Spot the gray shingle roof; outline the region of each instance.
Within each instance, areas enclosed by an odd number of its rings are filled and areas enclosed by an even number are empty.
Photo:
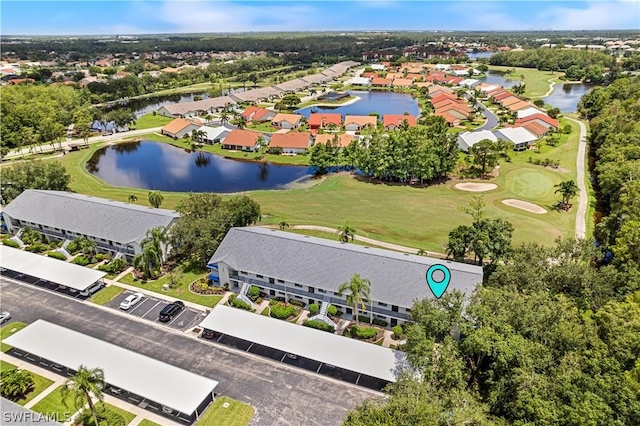
[[[410,307],[415,299],[434,298],[426,282],[426,272],[432,264],[443,264],[451,271],[451,281],[447,291],[455,289],[467,294],[471,293],[477,284],[482,282],[482,268],[477,266],[363,246],[257,227],[232,228],[227,234],[209,262],[211,265],[222,261],[234,269],[249,272],[336,292],[340,284],[349,280],[356,273],[371,281],[371,300],[399,306]]]
[[[26,190],[5,207],[3,213],[14,219],[18,219],[108,240],[124,243],[139,241],[143,238],[148,230],[158,226],[166,227],[170,225],[173,220],[178,218],[179,214],[174,211],[147,207],[78,194],[59,191],[33,190]]]

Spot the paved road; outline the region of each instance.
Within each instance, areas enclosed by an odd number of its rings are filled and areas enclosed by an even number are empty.
[[[579,199],[575,227],[575,234],[576,238],[585,238],[586,234],[586,216],[588,200],[588,194],[585,179],[585,168],[586,148],[587,144],[586,137],[586,125],[581,121],[567,117],[565,117],[579,124],[580,130],[579,143],[576,166],[577,172],[577,183],[579,190]]]
[[[331,379],[273,363],[267,360],[186,336],[182,333],[163,329],[113,313],[109,308],[101,308],[91,304],[0,278],[0,290],[2,294],[2,309],[11,312],[14,320],[29,323],[42,319],[89,335],[219,381],[217,392],[250,404],[257,410],[252,425],[337,425],[343,420],[347,411],[365,398],[377,394]]]
[[[117,141],[121,139],[133,136],[156,132],[160,131],[162,127],[157,127],[153,128],[136,130],[132,130],[127,132],[118,133],[108,136],[96,136],[88,139],[88,144],[93,144],[103,142]],[[20,150],[10,151],[5,158],[11,158],[29,154],[29,148],[24,148]],[[62,142],[63,149],[72,143],[77,143],[84,144],[84,139],[73,139]],[[50,145],[41,145],[42,152],[47,152],[54,151],[54,148]],[[60,147],[56,142],[55,149],[59,151]],[[40,147],[34,148],[39,153],[40,151]]]
[[[478,127],[475,131],[486,130],[491,130],[499,125],[499,120],[495,114],[482,104],[478,103],[482,110],[482,114],[486,117],[487,121],[483,126]]]

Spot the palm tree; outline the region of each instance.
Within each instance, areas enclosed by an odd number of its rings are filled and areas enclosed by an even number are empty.
[[[214,117],[210,114],[208,114],[205,116],[205,120],[207,124],[211,122],[213,118]]]
[[[428,253],[425,249],[421,248],[422,249],[418,249],[417,254],[417,255],[422,256],[426,256]]]
[[[579,191],[579,189],[575,181],[571,180],[567,180],[569,181],[564,181],[554,186],[556,189],[555,193],[560,193],[562,197],[561,206],[566,209],[569,205],[569,201],[575,196],[576,196]]]
[[[132,194],[131,193],[128,197],[128,201],[129,203],[133,203],[137,201],[137,199],[138,199],[136,195]]]
[[[370,280],[363,278],[358,274],[354,274],[349,282],[345,282],[340,285],[338,289],[338,296],[342,296],[346,291],[346,303],[353,307],[354,316],[356,320],[356,324],[358,324],[358,307],[361,306],[363,311],[366,309],[365,303],[369,301],[370,297]]]
[[[525,83],[520,83],[520,84],[513,86],[511,90],[516,95],[520,95],[524,94],[526,86]]]
[[[149,192],[148,197],[149,202],[153,207],[158,208],[160,207],[164,199],[164,198],[161,192],[157,190],[155,190]]]
[[[98,425],[97,412],[92,399],[94,397],[100,401],[104,400],[103,390],[106,385],[103,369],[97,368],[90,369],[82,365],[78,369],[76,374],[68,378],[65,382],[61,390],[61,397],[63,404],[69,396],[73,397],[75,407],[79,410],[86,404],[88,404],[92,413],[95,425]]]
[[[76,241],[77,247],[81,250],[84,255],[88,255],[94,252],[94,251],[96,247],[96,242],[87,238],[83,237],[76,239]]]
[[[28,370],[12,369],[3,371],[0,375],[0,394],[4,397],[13,400],[19,399],[31,391],[32,391],[35,385],[34,383],[33,376]]]
[[[345,242],[349,242],[349,238],[352,242],[354,238],[357,231],[356,228],[347,223],[344,224],[344,225],[338,228],[339,238],[341,241]]]
[[[165,228],[160,226],[161,227],[155,227],[147,231],[145,238],[141,242],[141,247],[149,243],[153,245],[155,250],[159,255],[161,263],[162,265],[163,253],[163,245],[167,243],[168,239],[167,235],[165,232]]]
[[[223,110],[220,114],[220,120],[223,125],[229,121],[229,115],[227,111],[225,110]]]
[[[133,258],[133,266],[142,272],[144,278],[148,279],[154,277],[157,271],[161,268],[162,262],[162,255],[155,244],[148,240],[146,243],[142,245],[142,251]]]
[[[247,124],[247,120],[245,116],[239,115],[239,116],[235,123],[238,129],[243,129],[245,128]]]
[[[283,230],[290,227],[290,226],[287,221],[282,220],[284,221],[279,222],[279,226],[280,230]]]

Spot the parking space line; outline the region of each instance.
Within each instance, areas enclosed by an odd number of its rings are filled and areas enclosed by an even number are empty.
[[[182,311],[169,322],[166,324],[169,326],[173,324],[186,310],[187,309],[183,309]]]
[[[144,314],[140,317],[143,318],[156,307],[159,303],[158,301],[157,303]]]
[[[142,306],[142,305],[147,299],[146,297],[138,301],[138,302],[134,307],[134,308],[129,311],[129,313],[133,313],[138,307]]]

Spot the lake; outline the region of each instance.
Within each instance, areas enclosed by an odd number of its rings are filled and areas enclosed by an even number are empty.
[[[287,184],[304,179],[312,174],[312,168],[305,166],[295,166],[227,159],[221,156],[203,152],[193,152],[164,143],[149,141],[142,141],[113,145],[96,151],[86,165],[87,171],[112,185],[117,186],[178,192],[209,192],[226,193],[258,190],[283,189]]]
[[[489,59],[495,52],[471,52],[465,54],[472,60],[476,60],[482,58],[484,58]]]
[[[505,78],[503,72],[492,70],[488,70],[485,77],[479,79],[480,81],[489,84],[497,84],[501,86],[506,89],[508,89],[514,86],[519,83],[519,80],[513,80]]]
[[[554,89],[550,96],[543,98],[544,102],[555,107],[559,108],[561,112],[568,113],[577,111],[577,106],[582,96],[590,91],[594,86],[581,83],[558,83],[554,85]]]
[[[303,115],[308,118],[311,112],[324,112],[339,113],[344,117],[346,115],[358,115],[365,116],[373,112],[380,114],[380,116],[387,114],[398,114],[402,115],[406,112],[416,117],[420,115],[418,102],[411,95],[403,93],[397,93],[382,91],[350,91],[349,94],[361,98],[356,102],[349,105],[325,107],[313,106],[297,110],[296,113]]]

